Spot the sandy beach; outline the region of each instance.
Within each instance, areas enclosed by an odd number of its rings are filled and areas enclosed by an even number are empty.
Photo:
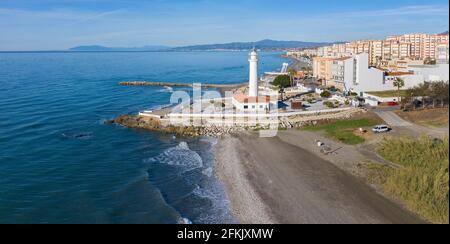
[[[217,174],[225,184],[232,207],[232,212],[239,223],[248,224],[265,224],[270,223],[293,224],[373,224],[424,223],[421,219],[379,194],[373,189],[347,171],[351,169],[352,162],[348,162],[341,167],[320,156],[306,145],[315,143],[306,139],[309,135],[302,135],[300,131],[280,132],[276,138],[260,138],[254,133],[247,133],[224,136],[216,146]],[[342,162],[349,161],[342,155]]]

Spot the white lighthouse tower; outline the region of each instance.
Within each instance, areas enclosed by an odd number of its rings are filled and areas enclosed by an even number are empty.
[[[258,88],[259,90],[258,83],[258,55],[256,50],[255,48],[250,52],[249,65],[250,63],[249,87],[249,97],[258,97]]]
[[[252,112],[265,113],[269,112],[272,106],[273,102],[271,97],[267,95],[263,96],[259,96],[259,89],[258,85],[259,81],[258,76],[258,56],[257,52],[255,48],[249,53],[249,91],[248,95],[242,94],[235,94],[232,99],[233,106],[239,111],[248,112]]]

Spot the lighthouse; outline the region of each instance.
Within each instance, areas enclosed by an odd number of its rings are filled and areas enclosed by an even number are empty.
[[[235,107],[237,111],[253,113],[265,113],[269,112],[272,106],[272,98],[267,95],[263,96],[259,96],[258,77],[258,54],[255,48],[249,54],[249,94],[235,94],[232,99],[233,106]]]
[[[249,97],[258,97],[258,55],[256,50],[255,48],[250,52],[249,57],[249,72]]]

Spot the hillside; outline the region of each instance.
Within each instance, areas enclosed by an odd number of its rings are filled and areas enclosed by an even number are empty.
[[[298,48],[305,48],[323,46],[330,43],[311,42],[295,41],[279,41],[266,39],[261,41],[255,42],[237,42],[221,44],[217,44],[197,45],[181,47],[174,48],[173,50],[182,51],[187,51],[208,50],[248,50],[254,47],[260,49],[275,49]]]

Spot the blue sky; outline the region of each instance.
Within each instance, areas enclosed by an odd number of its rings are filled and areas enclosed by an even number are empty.
[[[351,0],[340,1],[330,0],[144,0],[0,0],[0,50],[60,50],[75,46],[96,44],[108,46],[125,47],[151,45],[161,45],[178,46],[195,44],[218,43],[237,41],[254,41],[265,39],[315,41],[343,41],[361,39],[374,39],[393,34],[414,32],[439,33],[449,29],[449,2],[442,0],[398,0],[394,1],[382,0],[375,1]]]

